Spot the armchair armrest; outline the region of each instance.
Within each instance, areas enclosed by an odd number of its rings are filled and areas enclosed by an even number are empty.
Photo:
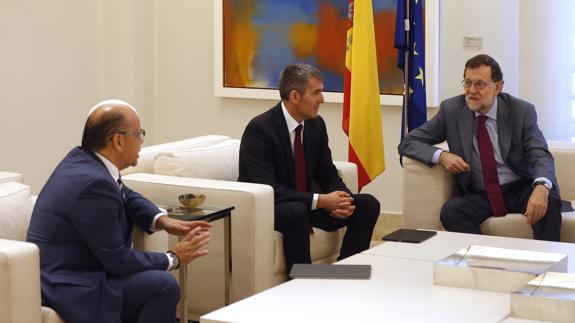
[[[552,141],[548,141],[549,149],[555,160],[555,168],[556,176],[560,189],[562,199],[571,201],[575,201],[575,181],[572,179],[575,178],[575,168],[572,166],[575,159],[575,143],[571,142]]]
[[[177,198],[180,194],[190,193],[207,195],[206,204],[234,206],[231,217],[232,261],[232,300],[236,301],[273,286],[274,242],[274,196],[272,187],[267,185],[161,175],[141,173],[135,173],[122,177],[125,184],[157,204],[170,205],[179,205]],[[190,284],[194,290],[201,289],[201,293],[216,294],[216,298],[222,301],[210,310],[223,306],[223,279],[218,276],[210,280],[209,276],[215,276],[215,272],[220,269],[223,277],[223,261],[220,266],[213,262],[222,261],[221,248],[223,244],[222,234],[216,229],[222,222],[216,222],[212,231],[212,238],[208,248],[211,255],[197,259],[190,267]],[[204,294],[194,296],[191,292],[190,303],[191,307],[214,306],[213,300],[208,304],[201,304],[208,297]],[[152,246],[158,251],[165,251],[168,247],[167,243],[168,239],[160,238],[164,242],[139,243],[144,246]],[[165,234],[164,232],[159,232],[152,235]],[[199,285],[209,285],[204,288]]]
[[[122,178],[127,186],[159,205],[180,205],[176,197],[186,193],[203,194],[207,195],[206,204],[234,206],[231,217],[232,273],[232,301],[239,300],[274,286],[274,263],[276,248],[274,228],[274,194],[271,186],[258,184],[195,178],[168,176],[144,173],[124,174]],[[224,306],[223,285],[223,245],[221,221],[216,221],[213,225],[211,241],[208,247],[209,255],[198,259],[190,265],[188,278],[191,289],[188,307],[191,313],[206,313]],[[176,241],[174,237],[170,237],[163,231],[148,235],[141,230],[134,229],[134,247],[142,250],[164,252]],[[357,168],[355,164],[346,162],[334,162],[342,179],[353,193],[357,191]]]
[[[455,177],[439,165],[431,167],[407,157],[403,157],[403,213],[405,228],[443,230],[439,217],[441,208],[448,199],[454,195],[456,187]]]
[[[12,172],[0,171],[0,183],[4,183],[13,181],[16,182],[22,182],[23,180],[23,175],[16,173]]]
[[[349,162],[341,161],[334,161],[334,164],[337,169],[339,174],[343,181],[352,193],[358,193],[358,182],[357,165],[353,163]]]
[[[0,316],[3,322],[23,323],[28,322],[42,322],[41,305],[40,274],[39,269],[39,251],[36,245],[30,243],[18,241],[0,239],[0,287]]]

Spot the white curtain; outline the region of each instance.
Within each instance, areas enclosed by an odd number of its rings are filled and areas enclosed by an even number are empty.
[[[520,63],[518,59],[519,53],[519,8],[522,1],[514,0],[440,0],[440,48],[439,61],[440,78],[439,91],[440,101],[456,95],[463,94],[463,89],[460,82],[463,78],[464,65],[469,58],[482,53],[488,54],[497,60],[503,71],[506,82],[504,91],[519,97],[519,69]],[[482,39],[482,47],[478,49],[463,48],[463,37],[478,37]]]
[[[520,97],[534,104],[537,110],[540,125],[547,139],[556,140],[570,140],[575,134],[572,133],[573,120],[572,113],[573,87],[573,75],[575,71],[574,56],[574,4],[575,0],[520,0],[520,53],[519,58]]]

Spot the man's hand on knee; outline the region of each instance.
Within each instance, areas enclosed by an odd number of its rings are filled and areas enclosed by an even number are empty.
[[[528,201],[526,210],[524,214],[527,218],[526,220],[529,225],[533,225],[534,224],[545,216],[547,211],[549,190],[545,186],[541,185],[534,186],[534,188]]]
[[[470,172],[470,165],[465,162],[463,158],[458,155],[445,151],[440,154],[438,162],[441,165],[449,172],[453,174],[458,174],[462,172]]]
[[[353,214],[355,207],[353,204],[353,198],[347,192],[341,191],[335,191],[328,194],[321,194],[319,195],[317,207],[327,210],[331,216],[338,218],[346,218]]]

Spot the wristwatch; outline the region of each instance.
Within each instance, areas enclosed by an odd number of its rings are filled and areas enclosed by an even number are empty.
[[[166,253],[170,259],[171,268],[170,266],[169,270],[174,270],[178,269],[180,265],[180,261],[178,256],[174,253],[171,251],[169,251]]]
[[[533,183],[533,187],[537,186],[538,185],[542,185],[549,190],[551,190],[550,186],[549,188],[546,182],[542,180],[538,180]]]

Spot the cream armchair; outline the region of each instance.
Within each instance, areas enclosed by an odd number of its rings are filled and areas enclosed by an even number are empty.
[[[122,178],[125,184],[160,205],[178,205],[177,196],[185,193],[206,194],[206,204],[234,206],[231,218],[232,231],[231,235],[232,257],[232,286],[231,291],[232,301],[239,300],[283,282],[287,279],[281,234],[274,231],[274,197],[272,188],[266,185],[237,182],[238,164],[239,140],[221,136],[205,136],[142,148],[138,166],[126,170]],[[209,247],[210,254],[190,264],[188,278],[190,290],[188,309],[190,317],[196,317],[224,306],[223,228],[220,220],[213,224],[212,237]],[[317,229],[311,237],[312,260],[316,263],[329,263],[336,260],[341,243],[342,230],[330,233]],[[167,234],[157,233],[151,236],[143,236],[135,242],[147,250],[165,251],[173,241],[168,239]],[[336,162],[340,175],[352,191],[357,191],[357,170],[355,164],[344,162]]]
[[[25,242],[26,233],[36,197],[30,194],[30,188],[22,183],[22,175],[8,172],[0,172],[0,321],[4,323],[27,323],[32,322],[55,323],[64,323],[55,311],[50,308],[41,306],[40,274],[39,265],[39,250],[35,244]]]
[[[409,158],[404,158],[403,163],[404,199],[403,204],[405,227],[438,230],[443,230],[439,217],[441,208],[446,201],[454,195],[456,187],[455,177],[438,165],[430,167]],[[575,147],[575,143],[548,141],[549,148],[555,159],[556,175],[561,192],[562,200],[575,201],[575,196]],[[533,239],[531,227],[525,221],[525,217],[520,214],[508,214],[503,217],[491,217],[481,225],[483,234]],[[561,242],[575,242],[575,212],[562,213],[563,218],[561,232]]]

